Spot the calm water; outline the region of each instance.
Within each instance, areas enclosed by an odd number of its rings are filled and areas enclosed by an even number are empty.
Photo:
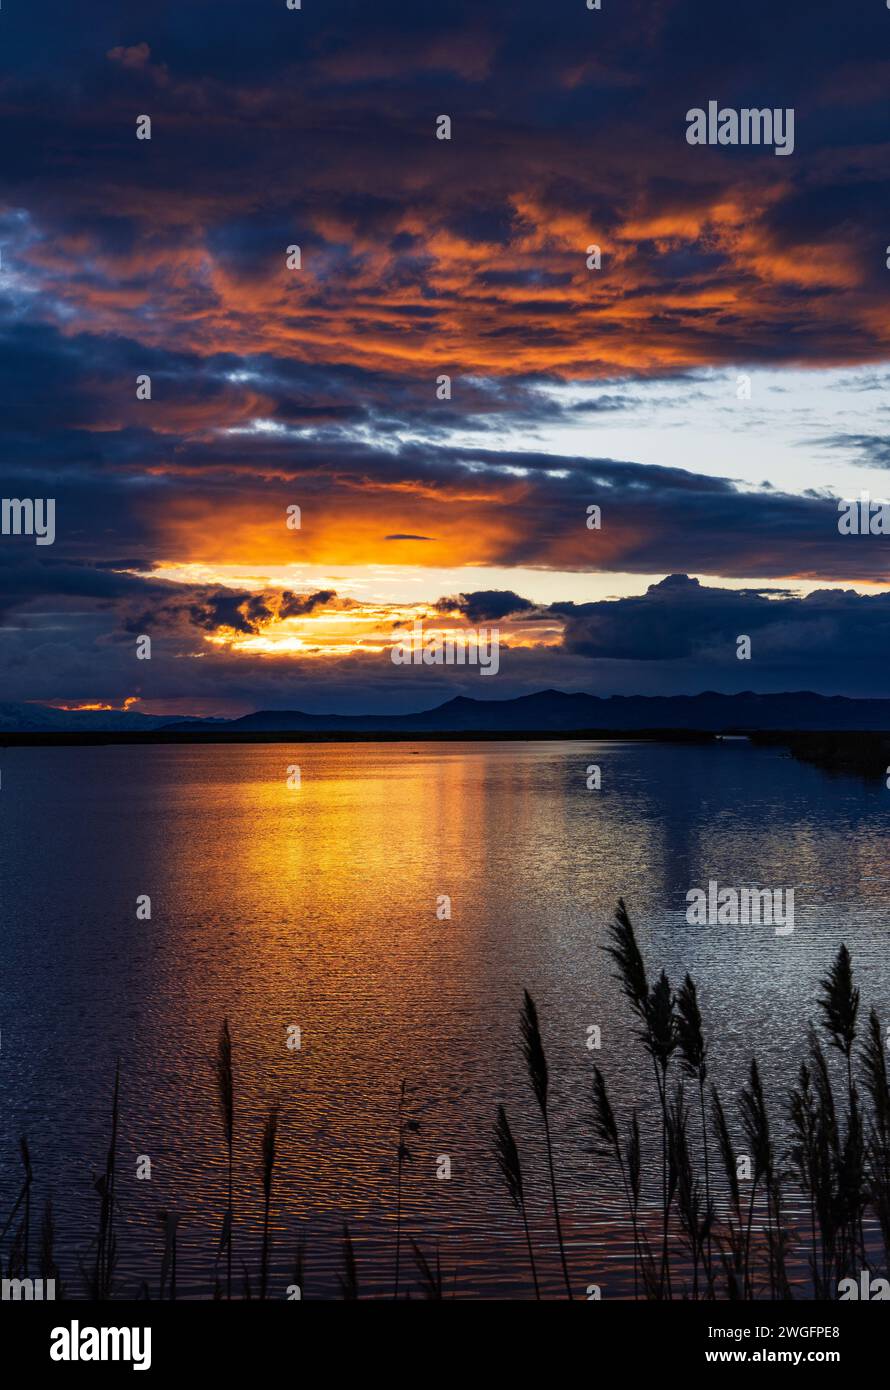
[[[704,747],[606,742],[3,750],[0,846],[0,1195],[4,1220],[19,1190],[18,1135],[29,1136],[38,1207],[52,1190],[63,1274],[70,1294],[82,1293],[78,1260],[87,1258],[99,1208],[91,1180],[104,1166],[115,1059],[121,1057],[122,1115],[119,1155],[120,1293],[157,1283],[163,1240],[158,1210],[180,1212],[180,1292],[209,1293],[225,1195],[224,1153],[212,1065],[221,1020],[230,1018],[236,1066],[236,1264],[255,1261],[261,1210],[260,1133],[269,1103],[280,1101],[279,1155],[273,1188],[274,1296],[284,1297],[299,1234],[306,1238],[305,1296],[336,1293],[343,1218],[354,1232],[362,1293],[392,1292],[397,1114],[400,1081],[407,1079],[407,1115],[418,1123],[403,1184],[404,1227],[462,1295],[527,1293],[523,1245],[491,1160],[490,1129],[498,1101],[505,1101],[520,1141],[547,1289],[560,1291],[536,1114],[518,1050],[517,1021],[523,986],[538,1002],[551,1069],[553,1124],[574,1283],[600,1283],[605,1298],[627,1293],[626,1243],[607,1163],[591,1154],[585,1121],[592,1064],[602,1065],[621,1116],[639,1104],[646,1134],[655,1097],[602,945],[617,896],[627,899],[650,969],[696,976],[716,1073],[735,1092],[752,1050],[762,1060],[768,1095],[784,1094],[795,1070],[819,980],[842,938],[849,944],[864,996],[890,1019],[888,931],[890,793],[740,742]],[[722,885],[795,888],[795,932],[778,938],[770,927],[688,927],[684,894],[712,878]],[[602,766],[603,790],[586,790],[587,764]],[[403,1262],[405,1287],[419,1288],[409,1244]],[[136,898],[151,895],[152,920],[136,920]],[[586,1048],[588,1024],[602,1027],[602,1051]],[[136,1180],[138,1155],[151,1157],[152,1180]],[[285,1046],[290,1024],[303,1030],[300,1052]],[[451,897],[452,920],[437,920],[437,898]],[[302,787],[287,788],[287,767],[300,764]],[[439,1156],[450,1157],[451,1180],[437,1178]]]

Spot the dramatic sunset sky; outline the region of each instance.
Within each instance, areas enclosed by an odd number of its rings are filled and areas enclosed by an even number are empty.
[[[797,689],[888,695],[890,537],[840,537],[837,498],[888,496],[890,369],[890,12],[882,2],[605,0],[596,12],[582,0],[306,0],[296,13],[281,0],[10,2],[1,8],[0,437],[3,496],[56,498],[56,544],[0,536],[0,699],[228,715],[266,707],[342,712],[424,709],[458,692],[495,699],[548,687],[604,694]],[[389,657],[393,633],[420,616],[428,626],[495,623],[503,646],[496,680],[469,670],[394,667]],[[795,151],[688,145],[685,113],[713,99],[722,105],[795,108]],[[753,661],[736,661],[736,635],[752,635]],[[135,660],[140,633],[152,635],[152,662]],[[602,530],[587,530],[587,506],[602,506]],[[151,375],[152,400],[137,400],[136,378]],[[138,116],[151,116],[152,140],[136,140]],[[452,399],[436,399],[439,375],[452,377]],[[452,118],[451,141],[435,138],[441,114]],[[587,269],[589,245],[602,247],[601,269]],[[302,269],[285,265],[291,244],[302,247]],[[301,530],[285,526],[291,504],[302,508]]]

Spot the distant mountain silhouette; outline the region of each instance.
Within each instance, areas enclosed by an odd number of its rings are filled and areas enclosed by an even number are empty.
[[[170,716],[151,716],[136,711],[106,710],[66,710],[45,704],[18,702],[0,702],[0,732],[31,732],[150,731],[171,724]],[[211,726],[212,721],[179,720],[175,721],[187,729],[199,721],[204,728]]]
[[[460,695],[430,710],[398,715],[348,715],[312,714],[297,710],[263,710],[235,719],[187,719],[145,715],[135,711],[67,711],[35,703],[0,703],[0,739],[5,735],[45,735],[119,733],[135,736],[172,735],[186,739],[191,735],[261,738],[263,734],[396,735],[478,735],[563,734],[575,732],[696,731],[709,734],[774,731],[890,731],[890,700],[830,697],[807,691],[772,694],[706,692],[692,696],[598,696],[549,690],[506,700],[478,700]]]
[[[321,715],[289,710],[264,710],[230,721],[226,727],[234,732],[378,732],[382,733],[559,732],[578,730],[698,730],[706,732],[738,732],[761,730],[890,730],[890,700],[864,700],[824,696],[808,691],[761,695],[750,691],[730,696],[710,691],[693,696],[618,696],[604,697],[550,690],[506,700],[477,700],[460,695],[431,710],[401,715]]]

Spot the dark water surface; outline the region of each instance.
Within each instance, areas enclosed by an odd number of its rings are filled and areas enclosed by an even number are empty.
[[[305,1297],[336,1293],[343,1218],[354,1233],[362,1293],[392,1292],[397,1099],[405,1077],[408,1117],[418,1122],[403,1180],[404,1227],[462,1295],[528,1292],[524,1247],[491,1158],[490,1128],[498,1101],[506,1102],[526,1161],[530,1204],[548,1291],[560,1291],[539,1125],[519,1054],[517,1020],[523,986],[536,996],[550,1063],[553,1125],[573,1280],[618,1297],[629,1289],[622,1208],[606,1162],[590,1153],[589,1094],[593,1062],[602,1065],[620,1116],[640,1105],[652,1197],[658,1196],[654,1088],[602,945],[617,897],[625,897],[651,970],[696,977],[717,1080],[734,1096],[755,1051],[777,1116],[801,1056],[819,982],[842,938],[850,948],[864,1000],[890,1019],[888,940],[890,791],[835,777],[742,741],[710,745],[550,742],[306,745],[3,750],[0,802],[0,1213],[3,1223],[21,1184],[17,1137],[27,1134],[34,1164],[34,1212],[52,1190],[63,1278],[77,1296],[99,1214],[92,1178],[104,1167],[115,1060],[121,1058],[118,1292],[134,1294],[144,1278],[156,1292],[163,1242],[158,1210],[180,1212],[179,1292],[210,1293],[225,1196],[225,1155],[212,1066],[220,1024],[227,1015],[234,1039],[236,1083],[236,1263],[255,1269],[261,1217],[260,1143],[263,1118],[273,1100],[282,1106],[273,1196],[273,1297],[285,1297],[297,1237],[306,1237]],[[687,926],[685,892],[712,879],[724,886],[795,888],[795,931],[780,938],[768,927]],[[404,1287],[419,1288],[409,1243],[403,1259]],[[603,789],[587,791],[586,768],[601,765]],[[151,921],[136,920],[138,895],[151,895]],[[301,1027],[302,1049],[286,1048],[288,1024]],[[602,1028],[601,1051],[587,1049],[588,1025]],[[151,1180],[136,1180],[138,1156],[151,1158]],[[451,921],[436,918],[439,895],[451,897]],[[290,764],[301,766],[301,788],[287,787]],[[452,1178],[436,1177],[448,1155]]]

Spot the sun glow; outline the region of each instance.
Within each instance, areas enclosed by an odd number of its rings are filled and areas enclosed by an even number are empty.
[[[444,614],[428,604],[365,607],[357,604],[344,612],[321,611],[301,617],[270,621],[249,634],[224,626],[204,639],[214,646],[257,656],[278,657],[298,656],[303,659],[320,659],[358,654],[379,654],[390,649],[395,641],[418,621],[429,633],[460,634],[470,626],[458,616]],[[537,646],[557,641],[559,636],[551,621],[523,624],[521,631],[516,621],[502,620],[486,626],[498,626],[503,640],[514,646]]]
[[[57,702],[51,703],[49,707],[66,712],[104,712],[108,711],[125,712],[140,701],[140,696],[131,696],[124,699],[122,703],[118,705],[102,702],[67,703]]]

